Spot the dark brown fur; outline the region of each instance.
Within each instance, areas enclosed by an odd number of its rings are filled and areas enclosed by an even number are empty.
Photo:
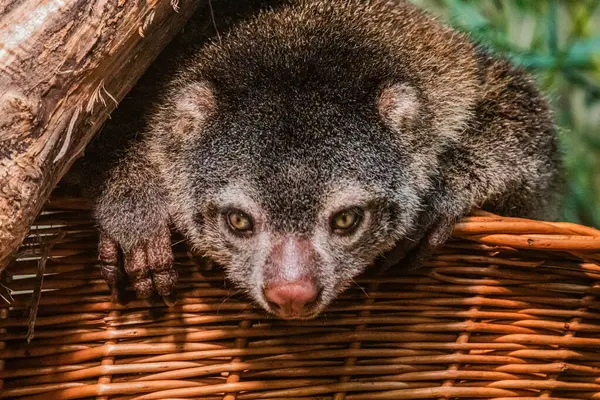
[[[155,288],[161,295],[169,294],[177,279],[166,237],[166,227],[172,224],[186,237],[195,251],[223,264],[230,280],[266,309],[271,311],[260,290],[272,274],[298,273],[270,259],[272,249],[295,237],[310,256],[310,265],[296,267],[319,283],[319,302],[306,316],[316,316],[355,276],[377,260],[392,265],[408,252],[403,265],[417,266],[428,253],[446,241],[455,222],[475,206],[506,215],[552,219],[557,212],[560,177],[560,162],[551,112],[529,75],[407,3],[378,0],[308,0],[271,3],[276,9],[247,18],[221,3],[224,13],[221,39],[194,50],[189,44],[173,44],[166,62],[159,61],[119,110],[91,150],[86,174],[102,176],[95,216],[102,232],[101,257],[110,284],[119,288],[127,275],[140,297],[149,296]],[[365,211],[361,227],[351,237],[338,237],[327,231],[325,220],[338,209],[355,203]],[[257,228],[254,236],[242,240],[228,234],[222,224],[223,208],[233,205],[252,214]],[[207,30],[196,29],[189,36],[204,37]],[[117,249],[124,251],[124,275]],[[195,22],[195,27],[210,26],[210,21]],[[130,111],[146,117],[132,120]],[[112,141],[125,131],[130,133]]]

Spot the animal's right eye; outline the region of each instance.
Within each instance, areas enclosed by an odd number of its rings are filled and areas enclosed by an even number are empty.
[[[335,233],[343,235],[351,233],[358,225],[360,223],[363,213],[361,209],[355,208],[350,208],[339,212],[332,217],[330,222],[332,231]]]
[[[236,233],[244,233],[246,234],[251,232],[254,225],[251,217],[245,213],[241,211],[237,210],[232,210],[226,213],[226,218],[229,228]]]

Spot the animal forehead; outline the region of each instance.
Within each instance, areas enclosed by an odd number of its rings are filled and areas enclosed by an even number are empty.
[[[276,93],[269,91],[260,91],[252,92],[232,98],[228,96],[217,96],[217,103],[220,111],[216,116],[215,129],[223,131],[241,139],[255,141],[257,146],[271,147],[276,146],[298,150],[309,149],[332,149],[339,148],[345,144],[370,139],[375,134],[383,132],[376,110],[375,102],[344,99],[339,101],[324,98],[313,93],[309,93],[305,96],[287,93],[282,90]]]
[[[308,132],[300,130],[283,134],[268,132],[272,135],[268,137],[259,134],[263,140],[253,148],[253,156],[246,156],[248,170],[256,176],[265,185],[274,185],[284,187],[292,195],[313,194],[322,191],[322,187],[327,188],[330,182],[334,182],[347,178],[360,179],[363,171],[368,170],[373,160],[359,153],[366,150],[366,146],[361,144],[361,140],[351,135],[341,135],[331,132]]]
[[[306,219],[315,216],[328,185],[329,175],[324,165],[315,165],[308,162],[286,162],[280,159],[271,163],[261,163],[254,171],[254,178],[257,185],[261,188],[261,197],[264,205],[275,218],[288,220],[296,216]]]
[[[331,103],[311,104],[300,104],[290,107],[286,107],[275,101],[264,104],[260,102],[244,103],[221,108],[212,124],[203,134],[200,153],[215,156],[211,162],[222,162],[236,173],[249,174],[254,178],[259,177],[266,184],[277,182],[288,187],[309,187],[317,182],[337,181],[343,178],[367,179],[382,168],[389,169],[389,165],[399,165],[400,154],[393,132],[386,129],[371,111],[358,108],[353,113],[346,107]]]

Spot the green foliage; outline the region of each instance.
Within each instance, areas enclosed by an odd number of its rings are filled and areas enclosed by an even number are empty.
[[[561,1],[557,0],[481,0],[411,0],[416,4],[428,10],[481,42],[502,53],[534,73],[541,87],[548,95],[553,105],[560,128],[561,144],[564,153],[567,186],[562,217],[567,220],[600,227],[600,0]]]

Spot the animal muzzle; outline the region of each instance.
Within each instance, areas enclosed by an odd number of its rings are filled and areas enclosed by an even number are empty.
[[[309,278],[304,278],[299,280],[291,282],[278,282],[272,283],[265,287],[264,291],[264,295],[273,312],[279,316],[286,319],[302,318],[311,314],[318,299],[319,295],[319,291],[314,281]]]
[[[318,270],[314,248],[310,240],[292,235],[285,235],[277,239],[271,248],[270,255],[264,269],[263,294],[269,305],[270,311],[283,318],[289,319],[296,318],[307,318],[314,310],[320,293],[316,271]]]

